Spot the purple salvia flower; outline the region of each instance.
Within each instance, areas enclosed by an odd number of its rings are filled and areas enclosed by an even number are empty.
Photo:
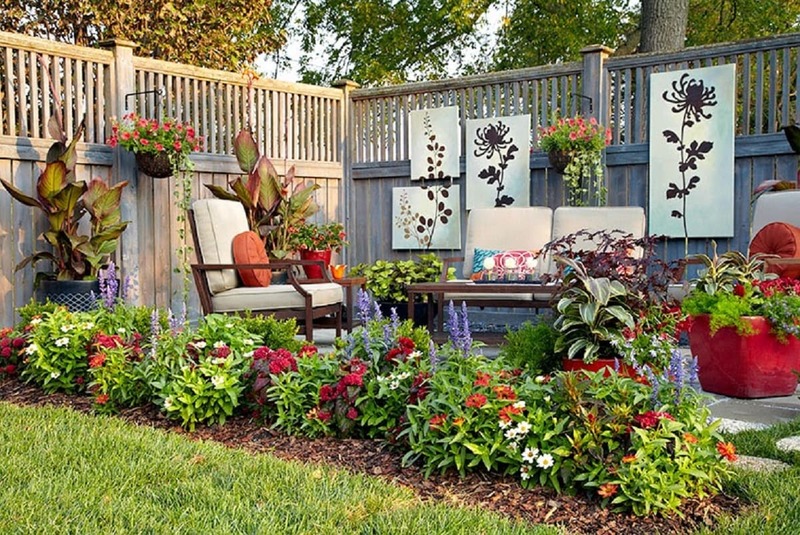
[[[129,274],[124,277],[121,291],[120,296],[123,301],[131,301],[134,299],[133,292],[133,277]]]
[[[363,326],[370,320],[370,311],[372,307],[372,303],[370,295],[367,291],[359,288],[357,295],[358,318]]]
[[[698,357],[694,356],[689,366],[689,373],[688,380],[690,384],[697,384],[699,381],[698,374],[699,370]]]
[[[380,321],[383,319],[383,315],[380,309],[380,305],[378,304],[377,300],[373,300],[375,301],[372,301],[372,319],[375,321]]]
[[[383,335],[384,343],[387,348],[393,346],[394,337],[394,333],[392,327],[392,325],[388,324],[383,324]]]
[[[652,370],[649,365],[644,365],[642,368],[644,374],[651,386],[652,391],[651,394],[651,404],[653,408],[657,408],[658,404],[658,397],[660,389],[660,380]]]
[[[150,339],[151,347],[151,356],[155,357],[157,348],[157,343],[161,330],[161,326],[159,320],[159,316],[158,309],[154,308],[151,314],[151,335]]]
[[[472,340],[466,302],[462,302],[461,333],[460,331],[462,348],[465,357],[468,356],[472,346]]]
[[[111,261],[106,270],[101,271],[98,278],[99,278],[101,293],[104,305],[109,310],[113,308],[117,297],[118,285],[116,274],[116,267],[113,261]]]
[[[614,359],[614,369],[618,374],[620,367],[620,363],[618,358],[616,356]]]
[[[683,392],[685,379],[683,358],[680,350],[676,348],[672,350],[672,352],[669,367],[669,373],[675,385],[676,390],[675,399],[676,404],[679,404]]]
[[[448,305],[446,326],[448,331],[449,338],[453,345],[457,347],[457,342],[459,334],[459,324],[457,315],[452,299]]]
[[[390,317],[392,333],[394,335],[396,335],[398,329],[400,324],[400,320],[399,316],[395,307],[392,307]]]
[[[347,336],[347,345],[345,351],[347,360],[351,360],[354,355],[356,344],[356,338],[351,332]]]
[[[436,371],[438,363],[438,357],[437,352],[436,345],[432,339],[429,340],[429,356],[432,373]]]

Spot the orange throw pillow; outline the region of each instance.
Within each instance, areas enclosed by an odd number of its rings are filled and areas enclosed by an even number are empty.
[[[264,245],[259,236],[254,231],[246,231],[235,236],[233,240],[233,254],[234,262],[238,264],[269,264],[269,259],[266,253]],[[268,287],[271,282],[271,269],[237,269],[238,274],[244,286],[253,287]]]
[[[750,255],[760,254],[775,255],[785,258],[800,258],[800,228],[781,222],[774,222],[763,227],[753,238],[750,245]],[[800,278],[800,265],[784,265],[771,263],[767,265],[768,272],[777,273],[780,277]]]

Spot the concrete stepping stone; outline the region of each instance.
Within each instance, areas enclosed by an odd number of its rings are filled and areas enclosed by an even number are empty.
[[[800,436],[794,436],[790,437],[786,437],[780,440],[776,444],[777,448],[781,450],[786,452],[795,451],[800,451]]]
[[[790,465],[781,461],[765,458],[743,455],[739,455],[737,460],[733,464],[734,467],[739,469],[760,472],[772,472],[785,470],[791,467]]]
[[[731,433],[737,433],[749,430],[762,430],[770,427],[766,424],[758,422],[751,422],[725,418],[720,418],[720,425],[717,431]]]

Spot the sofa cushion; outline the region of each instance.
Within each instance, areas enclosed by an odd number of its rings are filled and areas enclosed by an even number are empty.
[[[239,202],[212,198],[214,199],[201,199],[194,202],[192,206],[194,213],[195,225],[198,237],[198,247],[204,264],[232,264],[234,259],[232,243],[235,236],[249,229],[244,209]],[[235,269],[228,270],[210,271],[206,273],[209,288],[212,294],[238,287],[238,281]]]
[[[781,222],[773,222],[762,227],[754,237],[750,245],[750,255],[760,254],[771,255],[776,255],[782,258],[800,258],[800,228]],[[767,271],[776,273],[780,276],[795,278],[800,277],[800,266],[775,264],[771,262],[767,267]]]
[[[294,309],[302,309],[306,305],[303,296],[299,294],[291,284],[284,285],[271,285],[267,287],[237,287],[217,294],[212,297],[214,312],[238,312],[244,310],[256,311],[263,310]],[[343,296],[343,287],[335,283],[321,283],[300,285],[311,294],[313,308],[342,302]]]
[[[250,231],[246,231],[235,236],[233,240],[233,254],[234,262],[238,264],[269,264],[269,260],[263,243],[257,233]],[[255,287],[268,287],[271,282],[271,277],[272,273],[270,269],[237,269],[237,272],[244,286]]]

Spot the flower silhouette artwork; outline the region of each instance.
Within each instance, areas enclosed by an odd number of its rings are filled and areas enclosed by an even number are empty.
[[[409,135],[409,154],[411,166],[411,177],[412,181],[439,180],[452,180],[458,178],[460,173],[459,156],[461,130],[458,126],[458,108],[453,106],[412,111],[409,115],[410,126]]]
[[[670,182],[665,194],[668,200],[677,200],[681,202],[681,209],[672,209],[670,216],[682,220],[685,239],[689,237],[687,217],[687,199],[693,190],[700,184],[701,178],[698,172],[698,165],[705,160],[714,147],[713,141],[692,139],[690,129],[703,120],[712,118],[711,109],[717,105],[715,86],[706,87],[705,82],[691,77],[689,73],[684,73],[680,78],[672,83],[672,90],[663,92],[662,99],[673,105],[670,110],[675,114],[682,114],[680,134],[669,128],[662,132],[667,143],[674,144],[679,156],[677,167],[680,177],[679,181]]]
[[[531,115],[519,115],[496,118],[486,118],[467,121],[466,126],[468,134],[466,172],[467,185],[466,198],[466,208],[487,207],[527,206],[530,198],[530,170],[527,158],[519,156],[529,154]]]
[[[458,248],[460,244],[460,231],[459,186],[455,185],[450,186],[437,185],[407,188],[394,188],[393,192],[394,218],[392,247],[398,249]]]
[[[520,148],[513,143],[513,138],[509,136],[510,128],[500,121],[495,124],[490,124],[482,128],[477,129],[476,134],[474,156],[478,158],[484,158],[497,164],[490,163],[478,173],[478,177],[489,185],[495,187],[496,193],[494,207],[506,207],[514,203],[515,198],[503,193],[505,189],[504,183],[505,173],[511,161],[515,159],[515,154]]]

